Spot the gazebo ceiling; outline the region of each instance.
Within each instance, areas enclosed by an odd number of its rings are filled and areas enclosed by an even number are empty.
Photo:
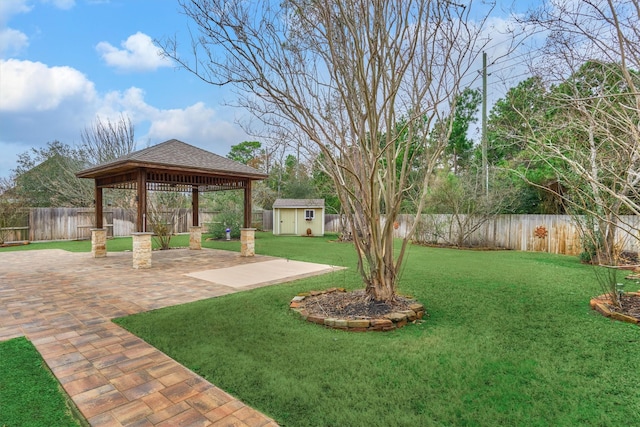
[[[185,143],[176,139],[172,139],[151,147],[134,152],[110,162],[86,169],[76,174],[80,178],[93,178],[99,188],[110,188],[136,189],[141,171],[145,172],[147,189],[158,191],[171,191],[186,192],[196,188],[201,192],[245,188],[247,181],[264,179],[268,176],[251,167]]]

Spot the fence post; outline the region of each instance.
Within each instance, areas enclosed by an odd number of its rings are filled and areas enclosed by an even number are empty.
[[[34,241],[35,231],[34,232],[35,227],[33,226],[35,223],[33,218],[33,214],[34,210],[32,207],[28,212],[28,221],[27,225],[29,226],[28,237],[29,241]]]

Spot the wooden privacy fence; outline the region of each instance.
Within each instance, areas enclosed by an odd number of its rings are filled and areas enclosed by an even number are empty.
[[[557,254],[578,255],[582,250],[579,231],[572,217],[568,215],[500,215],[484,219],[461,216],[457,219],[452,215],[422,215],[422,225],[417,227],[417,239],[434,244],[455,244],[460,233],[460,228],[466,228],[468,234],[464,240],[465,245],[503,248],[515,250],[545,252]],[[640,218],[636,216],[622,216],[617,239],[621,248],[627,251],[640,252],[640,242],[638,232],[640,228]],[[406,236],[414,220],[413,215],[400,215],[394,230],[395,236],[401,238]],[[325,218],[325,232],[341,232],[340,216],[328,214]]]
[[[580,234],[570,215],[501,215],[481,220],[472,217],[447,215],[422,215],[422,223],[417,229],[416,237],[423,241],[439,244],[456,243],[461,228],[467,230],[463,244],[468,245],[503,248],[525,251],[538,251],[559,254],[575,255],[581,252]],[[94,220],[94,210],[85,208],[32,208],[25,215],[25,220],[10,230],[6,230],[6,241],[28,240],[32,241],[89,239]],[[131,236],[135,228],[135,211],[119,208],[111,208],[104,211],[104,223],[110,237]],[[638,232],[640,228],[640,216],[623,216],[618,234],[618,244],[626,251],[640,252],[640,242]],[[170,214],[173,233],[188,233],[192,218],[190,209],[180,209]],[[272,211],[253,212],[252,222],[254,227],[265,230],[272,230]],[[413,215],[401,215],[394,227],[395,237],[405,237],[414,220]],[[341,233],[340,215],[325,214],[325,233]],[[199,217],[206,233],[208,224],[215,223],[217,212],[200,211]]]
[[[24,214],[24,218],[21,222],[22,226],[5,229],[5,241],[11,241],[83,240],[92,238],[90,229],[94,227],[95,219],[95,210],[86,208],[31,208]],[[103,223],[109,237],[118,237],[129,236],[135,231],[136,214],[135,210],[119,208],[104,209]],[[190,209],[183,208],[170,212],[161,213],[166,219],[175,234],[188,232],[192,224],[192,217]],[[207,225],[215,222],[217,212],[205,211],[199,211],[199,219],[206,232]],[[261,228],[262,212],[253,212],[252,223]]]

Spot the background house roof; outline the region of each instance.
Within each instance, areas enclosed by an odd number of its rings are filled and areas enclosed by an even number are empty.
[[[273,208],[324,208],[324,199],[276,199],[273,204]]]
[[[162,169],[179,170],[212,174],[231,175],[246,178],[263,179],[269,176],[254,168],[199,148],[175,139],[171,139],[162,143],[128,154],[112,161],[83,170],[76,175],[81,178],[93,178],[116,172],[125,172],[132,169],[143,167]]]

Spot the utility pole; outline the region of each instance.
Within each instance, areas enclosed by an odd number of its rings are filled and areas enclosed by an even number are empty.
[[[487,57],[486,52],[483,52],[482,86],[482,133],[481,137],[482,155],[482,172],[485,190],[485,195],[489,197],[489,172],[487,154],[487,102]]]

